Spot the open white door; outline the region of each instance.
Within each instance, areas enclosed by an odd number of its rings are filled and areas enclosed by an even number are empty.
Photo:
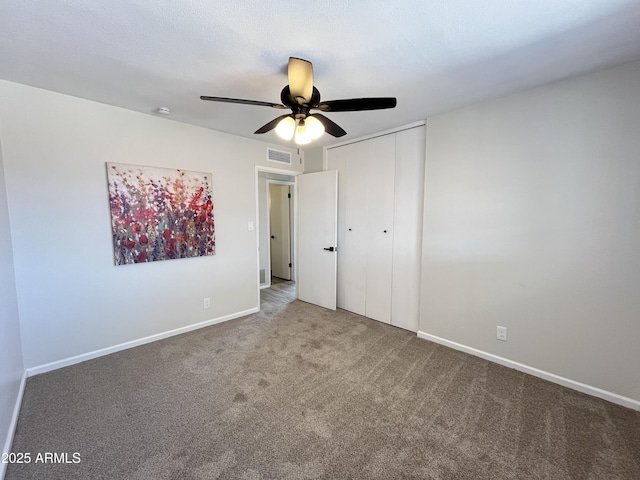
[[[303,301],[318,305],[332,310],[336,310],[337,262],[337,190],[338,174],[336,170],[298,175],[298,244],[299,248],[298,269],[298,298]]]

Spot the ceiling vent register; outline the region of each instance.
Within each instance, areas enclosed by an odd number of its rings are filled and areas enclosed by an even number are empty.
[[[268,161],[276,162],[284,164],[291,165],[292,161],[291,159],[292,155],[288,152],[276,150],[268,147],[267,152],[267,157]]]

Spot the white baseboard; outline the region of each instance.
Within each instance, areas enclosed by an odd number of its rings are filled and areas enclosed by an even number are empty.
[[[22,402],[22,400],[26,384],[27,372],[25,371],[22,376],[12,416],[3,449],[0,453],[4,452],[8,453],[11,452],[12,445],[18,420]],[[7,464],[0,462],[0,480],[4,479],[6,471]]]
[[[484,359],[543,379],[572,389],[586,394],[600,398],[625,407],[640,411],[640,401],[630,398],[570,379],[523,364],[480,350],[420,331],[417,331],[417,337],[428,340]]]
[[[29,368],[26,371],[28,377],[44,373],[61,368],[124,350],[185,333],[202,328],[259,312],[259,306],[254,308],[194,324],[131,341],[64,359],[38,366]]]

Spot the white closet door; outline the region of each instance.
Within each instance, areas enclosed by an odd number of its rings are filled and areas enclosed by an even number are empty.
[[[425,149],[425,127],[423,126],[396,133],[395,196],[394,231],[393,238],[392,321],[393,325],[415,332],[418,330],[419,310],[422,227],[424,188]]]
[[[337,308],[344,308],[345,291],[343,286],[344,282],[343,278],[344,272],[344,268],[343,261],[344,257],[343,253],[345,241],[345,214],[346,216],[345,197],[346,163],[348,155],[343,147],[335,147],[327,150],[327,170],[338,170],[338,230],[337,245],[338,249],[337,258]]]
[[[386,135],[366,141],[369,152],[365,167],[367,174],[366,190],[367,203],[366,266],[366,301],[365,316],[387,323],[391,321],[392,260],[393,254],[395,153],[395,135]]]
[[[338,253],[343,268],[339,278],[342,283],[341,288],[344,294],[342,308],[361,315],[365,315],[367,277],[366,279],[367,245],[367,213],[368,209],[367,198],[368,153],[367,142],[360,142],[343,147],[344,153],[349,157],[346,163],[345,188],[345,194],[344,198],[345,208],[344,242]]]

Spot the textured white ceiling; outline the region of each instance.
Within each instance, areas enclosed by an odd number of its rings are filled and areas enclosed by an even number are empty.
[[[155,0],[1,0],[0,5],[0,78],[152,114],[159,105],[171,108],[172,119],[238,135],[282,143],[273,132],[257,137],[252,132],[282,112],[270,108],[200,101],[199,95],[223,96],[278,102],[280,91],[287,82],[286,66],[289,55],[313,61],[316,85],[324,100],[374,96],[397,96],[399,106],[393,110],[326,114],[350,134],[339,141],[406,124],[489,98],[520,91],[555,80],[640,58],[640,0],[405,0],[392,3],[375,0],[309,0],[305,1]],[[336,139],[327,135],[313,145],[337,143]]]

